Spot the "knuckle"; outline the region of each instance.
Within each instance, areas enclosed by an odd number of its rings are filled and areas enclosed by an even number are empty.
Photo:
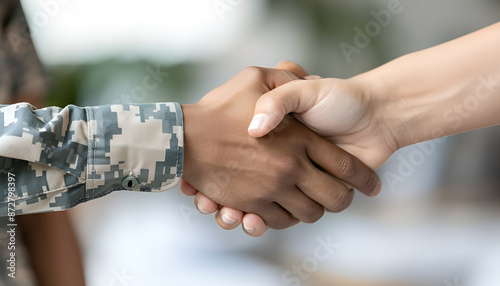
[[[296,220],[292,219],[289,219],[285,221],[279,221],[275,222],[273,227],[272,228],[277,230],[281,230],[286,229],[296,224]]]
[[[267,205],[273,201],[277,193],[270,191],[264,191],[261,189],[251,190],[251,199],[246,196],[239,196],[240,202],[236,204],[235,208],[245,212],[257,213],[261,213],[262,207]]]
[[[290,215],[285,215],[277,217],[275,216],[264,219],[266,223],[270,228],[278,230],[285,229],[290,227],[296,224],[298,221],[297,219]]]
[[[286,176],[292,176],[298,173],[299,168],[300,169],[301,165],[300,161],[295,155],[289,154],[291,155],[286,155],[279,158],[277,162],[279,171]]]
[[[244,73],[248,76],[259,78],[264,76],[265,75],[265,71],[263,68],[255,66],[249,66],[244,69],[243,72]]]
[[[200,191],[200,195],[202,194],[216,203],[222,205],[227,206],[231,206],[235,203],[231,195],[231,193],[232,193],[230,189],[226,187],[221,187],[213,183],[207,183]]]
[[[288,102],[285,98],[282,97],[282,93],[278,93],[275,89],[272,90],[267,92],[264,96],[259,99],[260,100],[259,104],[265,107],[269,110],[273,111],[273,113],[275,113],[279,112],[280,117],[281,116],[285,116],[287,112],[287,110],[291,110],[294,109],[290,106],[287,106]]]
[[[337,162],[340,168],[339,171],[339,175],[343,178],[351,178],[356,175],[357,171],[357,166],[356,162],[352,156],[348,154],[343,154],[338,157]]]
[[[340,212],[346,209],[351,203],[353,199],[354,191],[344,186],[344,188],[342,191],[338,192],[336,196],[332,198],[332,200],[326,207],[328,211],[333,212]]]
[[[260,206],[265,205],[273,201],[277,195],[278,191],[269,191],[271,190],[263,191],[261,190],[252,194],[253,198],[254,199],[251,199],[253,207],[253,208],[257,208]]]
[[[379,181],[379,180],[376,174],[372,174],[368,176],[367,177],[363,185],[362,190],[366,191],[364,192],[369,192],[373,191],[376,187]]]
[[[279,103],[279,94],[275,91],[277,90],[270,90],[263,96],[259,99],[259,103],[260,103],[267,106],[268,105],[272,105],[272,107],[275,107],[276,104]]]
[[[318,221],[324,214],[324,207],[317,205],[312,205],[308,207],[304,207],[301,211],[302,212],[301,217],[301,221],[302,221],[306,223],[314,223]]]

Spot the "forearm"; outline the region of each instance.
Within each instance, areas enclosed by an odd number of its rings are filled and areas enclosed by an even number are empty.
[[[72,230],[70,218],[67,212],[58,212],[54,213],[49,213],[21,216],[16,218],[21,228],[21,233],[30,257],[31,266],[36,275],[37,281],[39,286],[44,286],[48,285],[52,286],[69,285],[76,286],[85,285],[81,254],[75,233]]]
[[[380,67],[357,77],[372,87],[369,95],[375,97],[376,109],[380,109],[393,132],[400,147],[436,138],[479,128],[500,124],[500,22],[468,35],[432,48],[406,55]]]

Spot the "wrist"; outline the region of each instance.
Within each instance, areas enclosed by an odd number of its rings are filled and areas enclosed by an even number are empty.
[[[376,132],[383,132],[383,136],[389,148],[394,152],[403,147],[412,144],[412,136],[408,131],[407,124],[407,119],[402,111],[401,106],[405,106],[401,98],[396,97],[382,77],[380,73],[374,70],[347,79],[359,89],[365,103],[368,107],[368,112],[370,115],[370,124],[374,126]]]
[[[387,132],[386,136],[395,150],[417,143],[443,136],[443,132],[436,132],[425,127],[432,126],[436,120],[433,111],[440,103],[438,102],[441,97],[423,87],[423,84],[418,87],[414,87],[411,81],[397,75],[400,73],[390,63],[357,76],[354,79],[359,82],[367,99],[370,103],[376,124],[382,124],[384,128]]]
[[[203,109],[198,108],[198,102],[193,104],[181,104],[183,115],[184,123],[184,162],[183,169],[182,178],[188,181],[196,175],[195,167],[197,166],[196,159],[196,153],[200,146],[198,146],[198,142],[203,142],[198,137],[201,133],[199,129],[203,127],[202,126],[204,121],[199,117],[203,117]]]

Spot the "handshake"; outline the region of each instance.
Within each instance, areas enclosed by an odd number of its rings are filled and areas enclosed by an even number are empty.
[[[413,144],[445,136],[500,124],[500,56],[500,22],[473,33],[429,49],[405,55],[379,67],[349,79],[322,78],[308,75],[301,67],[291,62],[283,62],[274,69],[248,68],[226,83],[208,94],[198,103],[184,106],[185,148],[184,174],[181,189],[185,195],[195,195],[195,203],[199,211],[206,214],[217,211],[216,220],[221,227],[229,230],[242,223],[247,234],[254,236],[262,235],[268,227],[282,229],[301,221],[311,223],[319,219],[327,211],[338,212],[348,207],[353,198],[352,186],[370,197],[380,193],[381,182],[373,170],[380,166],[398,149]]]
[[[375,113],[369,95],[363,89],[363,83],[355,80],[323,79],[317,76],[310,76],[299,66],[292,62],[282,62],[274,69],[251,67],[244,70],[226,83],[209,93],[197,103],[183,106],[185,133],[184,141],[185,151],[183,178],[181,185],[182,192],[187,195],[195,195],[195,204],[201,213],[206,214],[218,211],[216,218],[218,224],[225,229],[233,229],[243,222],[243,228],[250,236],[261,236],[269,227],[276,229],[287,228],[299,222],[313,223],[322,217],[325,211],[340,212],[349,206],[353,199],[353,187],[370,197],[380,193],[381,181],[371,168],[379,167],[395,150],[396,145],[382,113]]]
[[[261,236],[268,228],[283,229],[302,221],[312,223],[321,218],[325,211],[341,212],[352,202],[355,188],[368,196],[375,196],[381,191],[381,181],[373,170],[381,165],[399,148],[436,138],[500,124],[500,22],[435,47],[405,55],[372,70],[348,79],[324,78],[309,75],[294,62],[283,62],[273,69],[253,67],[245,69],[226,83],[210,92],[197,103],[181,106],[182,113],[177,103],[160,103],[141,105],[110,105],[91,107],[68,106],[64,108],[50,107],[38,110],[26,103],[0,106],[0,167],[3,171],[0,181],[3,185],[0,217],[46,211],[63,210],[118,190],[155,191],[165,190],[177,183],[182,170],[181,191],[193,197],[198,210],[205,214],[216,212],[217,223],[223,228],[232,229],[242,223],[244,231],[251,236]]]

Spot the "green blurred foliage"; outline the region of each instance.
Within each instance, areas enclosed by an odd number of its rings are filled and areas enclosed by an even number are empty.
[[[70,104],[93,105],[119,103],[140,103],[166,101],[182,101],[182,97],[191,82],[190,74],[193,67],[189,64],[170,66],[158,66],[154,63],[144,61],[128,62],[116,60],[109,60],[94,64],[75,66],[54,66],[48,67],[48,72],[51,79],[51,90],[48,97],[48,105],[63,106]],[[137,86],[142,86],[144,77],[148,74],[146,67],[154,70],[157,68],[163,73],[169,74],[159,82],[155,82],[152,78],[147,79],[153,84],[157,83],[158,87],[148,91],[147,97],[134,101],[134,97],[130,96],[131,91]]]

